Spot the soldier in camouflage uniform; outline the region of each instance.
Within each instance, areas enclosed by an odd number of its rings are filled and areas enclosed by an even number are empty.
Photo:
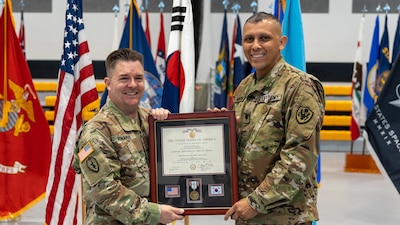
[[[109,100],[92,119],[85,124],[75,150],[75,158],[73,166],[76,172],[82,174],[83,182],[83,195],[86,208],[86,215],[85,224],[99,225],[170,223],[175,220],[183,219],[184,210],[170,206],[148,202],[150,186],[148,159],[148,127],[147,116],[151,113],[157,119],[166,119],[170,111],[163,109],[155,109],[151,111],[138,106],[144,92],[144,79],[143,58],[141,54],[129,49],[120,49],[113,52],[107,57],[106,64],[107,76],[104,80],[107,85]]]
[[[281,55],[281,51],[287,42],[287,37],[282,36],[280,23],[278,19],[270,14],[259,12],[250,17],[246,22],[243,29],[243,50],[248,60],[256,72],[249,75],[241,82],[234,94],[234,109],[238,118],[237,137],[239,192],[241,199],[232,206],[225,214],[225,220],[231,218],[236,220],[236,224],[262,224],[275,225],[310,224],[318,219],[317,202],[317,183],[316,179],[320,132],[324,115],[325,97],[322,85],[316,78],[299,70],[285,62]]]

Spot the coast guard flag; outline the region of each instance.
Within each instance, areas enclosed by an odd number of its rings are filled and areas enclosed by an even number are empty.
[[[397,57],[385,84],[365,123],[365,131],[364,136],[367,142],[367,146],[380,170],[391,182],[394,186],[397,192],[400,194],[400,168],[399,164],[400,160],[400,122],[399,118],[400,112],[400,57]]]
[[[219,51],[218,58],[216,65],[215,83],[214,88],[214,103],[215,107],[219,108],[227,106],[227,90],[229,71],[229,64],[230,66],[229,59],[230,55],[229,54],[229,44],[227,28],[227,12],[226,8],[224,11],[224,15],[222,31]]]
[[[145,91],[140,103],[141,106],[151,109],[152,108],[157,108],[161,106],[162,86],[160,82],[157,70],[155,65],[153,56],[144,31],[138,14],[139,10],[135,0],[131,0],[131,2],[127,18],[121,40],[119,48],[130,48],[139,52],[142,53],[144,60],[145,80]]]
[[[242,39],[241,26],[239,14],[236,15],[234,22],[233,32],[232,45],[231,49],[232,51],[231,55],[229,80],[228,85],[228,108],[231,109],[233,102],[233,93],[236,89],[239,84],[242,80],[247,74],[245,74],[245,66],[244,68],[245,59],[242,47]]]
[[[66,10],[63,50],[59,67],[57,95],[55,106],[54,125],[53,148],[50,169],[46,191],[46,207],[45,224],[50,225],[62,224],[65,225],[71,225],[82,224],[78,216],[79,200],[78,194],[81,188],[81,178],[74,171],[71,166],[73,159],[74,148],[83,124],[82,109],[86,106],[98,99],[98,95],[93,70],[92,61],[89,55],[89,47],[84,30],[84,26],[82,14],[82,0],[68,0]]]
[[[13,22],[13,18],[11,4],[11,0],[5,0],[0,20],[0,29],[1,33],[0,38],[0,221],[5,221],[17,218],[27,210],[45,197],[46,186],[51,153],[51,139],[49,126],[44,114],[40,101],[33,84],[31,74],[18,40]]]
[[[286,9],[284,15],[282,26],[282,34],[288,37],[288,41],[285,47],[282,52],[282,55],[286,61],[293,66],[303,71],[306,71],[305,48],[301,13],[300,0],[286,0]]]
[[[156,67],[160,78],[161,83],[164,84],[165,80],[166,64],[165,59],[166,53],[165,46],[165,42],[164,25],[163,12],[160,12],[160,31],[158,40],[157,53],[155,60]]]
[[[386,13],[385,19],[384,30],[382,35],[380,44],[379,48],[378,73],[375,92],[376,90],[376,96],[380,96],[379,95],[382,89],[389,74],[391,65],[390,60],[389,42],[388,27],[387,22],[388,18]]]
[[[167,54],[168,54],[166,70],[166,77],[164,85],[164,90],[162,98],[162,107],[168,109],[173,113],[184,113],[193,112],[194,108],[194,81],[195,77],[194,54],[194,41],[193,18],[192,8],[190,0],[174,0],[173,5],[171,23],[171,29],[168,46]]]
[[[363,14],[360,24],[355,59],[353,70],[352,81],[352,91],[351,95],[352,101],[351,124],[350,125],[351,136],[352,142],[359,138],[360,134],[361,116],[362,111],[361,108],[361,92],[362,88],[363,68],[362,48],[363,30],[365,15]]]
[[[369,61],[367,65],[367,71],[364,90],[363,97],[363,103],[365,106],[367,110],[367,115],[369,114],[374,104],[375,100],[375,85],[377,74],[378,63],[379,51],[379,15],[376,16],[375,25],[371,46],[370,50]]]

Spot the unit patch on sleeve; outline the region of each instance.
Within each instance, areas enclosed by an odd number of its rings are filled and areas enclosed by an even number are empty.
[[[97,161],[94,157],[89,157],[87,161],[86,162],[87,168],[91,170],[91,171],[96,173],[99,172],[100,166],[99,168],[99,163]]]
[[[309,107],[306,107],[300,106],[297,111],[296,113],[296,117],[297,121],[299,124],[303,124],[309,122],[313,116],[314,113],[313,113]]]
[[[80,162],[82,162],[94,151],[89,141],[78,153],[78,155]]]

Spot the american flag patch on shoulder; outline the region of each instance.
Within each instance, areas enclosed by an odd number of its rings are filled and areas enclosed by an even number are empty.
[[[94,151],[90,143],[90,142],[88,143],[79,151],[78,156],[81,163],[84,159],[85,159]]]

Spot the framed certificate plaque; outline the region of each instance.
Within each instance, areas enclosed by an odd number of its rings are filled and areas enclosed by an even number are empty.
[[[149,115],[149,130],[151,185],[151,201],[162,204],[166,204],[185,209],[185,215],[224,214],[238,199],[237,174],[236,138],[235,125],[236,121],[234,111],[210,112],[175,114],[170,114],[167,120],[156,120]]]

